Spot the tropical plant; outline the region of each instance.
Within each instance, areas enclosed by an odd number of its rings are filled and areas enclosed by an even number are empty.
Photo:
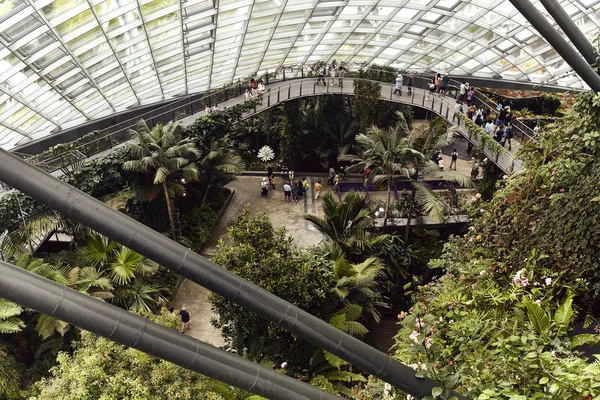
[[[366,135],[362,134],[357,135],[356,139],[357,151],[357,155],[349,154],[340,156],[340,159],[351,162],[352,164],[347,171],[363,171],[368,169],[371,171],[368,178],[371,180],[375,179],[378,183],[384,183],[387,187],[387,197],[383,223],[384,229],[387,224],[389,210],[391,202],[392,185],[396,181],[409,175],[406,166],[409,150],[404,143],[410,132],[402,114],[399,114],[399,122],[394,129],[382,130],[375,126],[371,126],[368,130]]]
[[[158,359],[134,349],[115,343],[108,339],[86,332],[82,332],[81,339],[73,344],[73,353],[61,352],[58,356],[58,365],[52,369],[52,377],[43,378],[30,388],[29,393],[30,398],[57,400],[77,398],[82,399],[134,399],[177,400],[190,399],[223,400],[242,400],[248,398],[250,394],[242,390],[209,378],[166,361]],[[178,316],[163,309],[159,315],[142,314],[153,321],[172,329],[177,329],[179,325]]]
[[[122,305],[129,310],[140,312],[153,310],[158,303],[159,290],[147,280],[158,272],[160,266],[149,259],[96,232],[90,232],[86,244],[79,250],[83,259],[91,266],[80,269],[77,285],[82,289],[92,286],[114,291],[114,296],[105,294],[104,298],[111,299],[114,303]]]
[[[361,261],[370,255],[378,255],[390,239],[389,235],[375,235],[368,231],[373,225],[373,220],[369,212],[368,200],[364,194],[352,191],[346,194],[340,203],[331,192],[324,193],[322,200],[323,218],[308,213],[303,217],[315,226],[326,238],[326,250],[334,261],[342,254],[351,261]]]
[[[357,305],[361,308],[361,312],[366,313],[366,317],[371,317],[378,323],[380,319],[379,308],[389,307],[383,300],[380,288],[380,279],[385,276],[385,266],[379,258],[371,257],[358,264],[354,264],[350,263],[341,256],[335,263],[334,270],[335,285],[332,289],[332,291],[341,303],[342,308],[351,305]]]
[[[292,240],[283,229],[275,230],[265,213],[250,215],[250,210],[248,206],[239,212],[229,230],[230,242],[226,245],[222,242],[213,261],[232,272],[312,314],[326,319],[336,311],[324,306],[330,295],[329,291],[334,285],[332,262],[313,249],[297,249],[293,247]],[[281,357],[301,370],[305,367],[315,350],[314,346],[300,340],[292,334],[246,310],[242,307],[213,293],[209,298],[212,308],[220,319],[211,321],[215,327],[221,328],[223,335],[233,348],[252,359],[274,359]]]
[[[235,175],[240,173],[246,167],[241,157],[237,155],[231,150],[226,148],[222,141],[214,141],[209,146],[204,157],[202,157],[197,166],[201,177],[206,186],[206,191],[202,200],[203,205],[212,187],[222,187],[231,182],[235,179]]]
[[[128,145],[127,149],[129,156],[134,159],[124,162],[123,169],[130,171],[136,171],[147,174],[153,174],[153,187],[147,188],[151,190],[161,186],[164,194],[171,228],[171,235],[173,239],[177,239],[171,199],[172,195],[169,190],[169,186],[177,178],[182,178],[187,181],[194,181],[199,179],[199,174],[197,166],[193,161],[201,156],[193,140],[188,138],[183,138],[181,125],[174,123],[165,126],[158,124],[151,129],[142,119],[138,125],[138,129],[132,132],[137,136],[137,143]]]

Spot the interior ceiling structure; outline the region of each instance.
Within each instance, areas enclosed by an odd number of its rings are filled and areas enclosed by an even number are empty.
[[[218,87],[250,74],[272,71],[281,66],[334,60],[363,65],[378,64],[419,72],[431,70],[453,74],[531,81],[577,88],[587,87],[562,59],[508,1],[500,0],[166,0],[0,0],[0,147],[10,149],[48,135],[53,131],[70,127],[132,107]],[[564,8],[587,37],[591,39],[600,28],[600,0],[559,0]],[[555,25],[538,1],[533,4]]]

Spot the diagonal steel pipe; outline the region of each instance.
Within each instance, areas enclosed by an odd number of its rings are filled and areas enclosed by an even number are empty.
[[[509,0],[514,6],[542,36],[561,56],[573,69],[590,87],[594,92],[600,92],[600,77],[582,57],[552,26],[540,12],[535,7],[529,0]]]
[[[578,50],[585,59],[589,65],[594,65],[597,63],[596,58],[598,55],[591,43],[585,36],[557,0],[540,0],[541,3]]]
[[[7,263],[0,260],[0,297],[59,319],[119,343],[174,363],[188,369],[267,398],[277,399],[334,400],[339,398],[310,385],[264,367],[238,356],[226,352],[131,313]]]
[[[416,397],[420,398],[431,395],[432,389],[441,385],[431,379],[417,377],[415,371],[400,362],[259,287],[247,281],[140,223],[35,167],[4,150],[0,150],[0,180],[29,195],[44,204],[168,268],[198,284],[232,301],[342,359]]]

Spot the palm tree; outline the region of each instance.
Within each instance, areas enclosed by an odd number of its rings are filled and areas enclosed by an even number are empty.
[[[124,162],[123,167],[126,170],[153,174],[153,185],[161,185],[165,196],[173,240],[176,240],[175,226],[169,190],[169,180],[176,176],[181,177],[187,181],[194,181],[199,179],[199,172],[194,160],[200,157],[200,152],[192,139],[183,138],[181,125],[174,123],[165,126],[158,124],[151,130],[142,119],[134,132],[137,136],[138,143],[128,145],[129,156],[135,159]]]
[[[102,285],[110,286],[111,291],[114,287],[115,295],[110,297],[114,303],[121,304],[132,311],[150,311],[153,305],[157,304],[159,291],[145,279],[155,274],[159,267],[155,262],[95,232],[90,232],[87,244],[80,249],[80,253],[91,266],[82,269],[79,275],[78,285],[81,289],[91,285],[98,287]]]
[[[207,185],[206,191],[203,197],[202,203],[204,204],[212,186],[217,185],[221,188],[235,179],[234,174],[238,174],[244,169],[245,165],[241,157],[229,150],[225,149],[222,142],[217,141],[213,141],[210,146],[206,155],[202,159],[199,164],[199,168],[202,174],[202,178],[206,181]]]
[[[367,230],[372,226],[373,221],[369,213],[368,200],[364,194],[356,192],[347,193],[340,203],[330,191],[323,195],[322,201],[323,217],[319,217],[309,214],[305,215],[304,219],[313,223],[316,228],[325,236],[327,241],[326,246],[328,253],[333,260],[338,259],[338,255],[344,254],[348,259],[356,260],[365,255],[377,255],[389,239],[389,235],[373,235]]]
[[[350,263],[343,256],[335,262],[334,271],[334,276],[336,280],[336,284],[332,291],[343,305],[354,304],[358,305],[362,308],[361,310],[377,322],[380,320],[380,314],[377,308],[387,308],[388,306],[383,300],[379,286],[380,286],[379,279],[385,276],[385,266],[380,258],[375,257],[371,257],[361,263],[355,264]]]
[[[419,175],[438,175],[447,181],[455,182],[464,187],[471,187],[475,186],[470,178],[454,173],[446,171],[440,171],[438,165],[431,160],[434,154],[450,144],[455,140],[455,128],[448,129],[446,124],[441,118],[437,117],[418,130],[404,139],[402,145],[406,147],[406,169],[408,173],[405,179],[409,179],[412,186],[409,205],[407,212],[407,223],[405,228],[404,243],[408,242],[413,214],[416,206],[420,206],[428,216],[437,221],[443,220],[444,214],[444,203],[424,181],[419,181]]]
[[[406,147],[405,142],[410,133],[409,129],[404,117],[401,113],[397,113],[399,118],[398,122],[394,127],[387,130],[382,130],[375,126],[369,128],[366,135],[362,134],[357,135],[356,140],[358,154],[354,155],[350,154],[341,155],[340,160],[349,161],[353,163],[348,169],[348,171],[364,171],[366,168],[370,170],[369,180],[375,179],[379,183],[383,183],[387,185],[387,198],[384,216],[383,226],[386,227],[391,201],[391,192],[394,181],[408,176],[408,171],[405,166],[407,163],[407,159],[410,154],[410,149]]]

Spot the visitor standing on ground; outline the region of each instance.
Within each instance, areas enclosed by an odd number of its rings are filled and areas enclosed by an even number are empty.
[[[207,115],[211,113],[212,111],[211,107],[207,104],[205,104],[205,110],[204,108],[205,115]]]
[[[306,177],[304,177],[302,181],[302,183],[303,191],[306,192],[308,191],[309,187],[308,181]]]
[[[292,201],[291,196],[291,189],[292,191],[290,184],[287,182],[285,182],[283,186],[284,195],[284,199],[287,203],[288,202]]]
[[[471,177],[474,181],[479,175],[479,164],[476,162],[474,162],[472,166],[471,173]]]
[[[267,177],[269,177],[273,176],[273,169],[271,165],[268,165]]]
[[[468,140],[467,146],[467,150],[466,152],[467,156],[471,156],[473,151],[473,144],[469,141]]]
[[[183,306],[179,313],[181,318],[182,323],[181,328],[181,333],[183,333],[188,330],[191,329],[190,316],[185,306]]]
[[[449,84],[449,76],[446,72],[442,78],[442,81],[440,89],[440,96],[441,96],[445,95]]]
[[[334,184],[334,179],[336,175],[336,173],[334,168],[332,165],[329,170],[329,174],[328,185],[330,185],[330,186]]]
[[[345,73],[343,68],[340,64],[339,70],[338,81],[338,87],[343,87],[343,80]]]
[[[436,92],[437,95],[440,96],[442,81],[442,77],[440,73],[438,73],[435,78]]]
[[[398,71],[398,74],[395,80],[395,87],[394,94],[402,95],[402,89],[403,77],[400,71]]]
[[[288,176],[291,182],[292,181],[293,183],[294,178],[294,174],[295,174],[293,170],[291,168],[288,172]]]
[[[269,184],[267,178],[262,178],[261,185],[262,190],[261,191],[261,195],[263,196],[267,196],[268,194],[268,188]]]
[[[444,171],[444,164],[443,159],[440,154],[440,156],[437,162],[439,167],[440,171]]]
[[[407,83],[408,89],[408,95],[411,95],[412,93],[412,89],[414,82],[414,74],[410,73],[412,74],[409,74],[409,78]]]
[[[320,192],[322,188],[322,185],[320,180],[317,180],[317,181],[314,186],[315,197],[314,197],[316,201],[318,199]]]
[[[449,167],[450,170],[452,170],[454,165],[454,170],[456,170],[456,169],[458,154],[456,147],[451,154],[451,163]]]

